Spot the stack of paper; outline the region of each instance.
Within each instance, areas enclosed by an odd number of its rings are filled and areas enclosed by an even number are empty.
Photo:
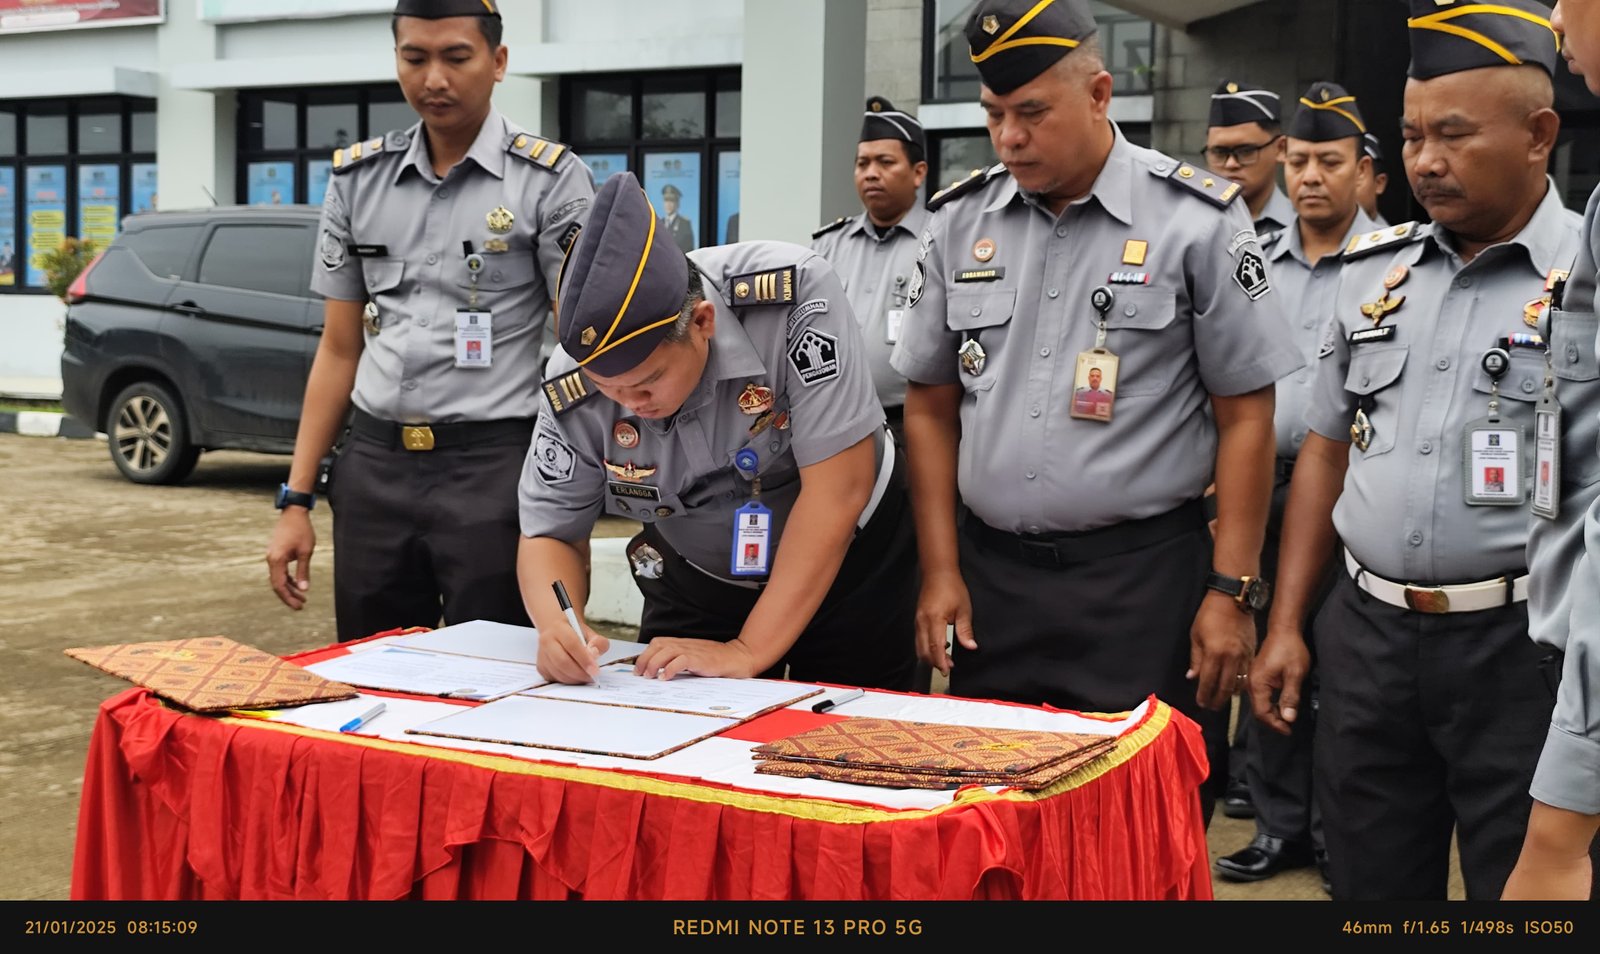
[[[147,688],[167,700],[199,712],[215,712],[241,708],[266,709],[351,698],[357,695],[353,686],[331,680],[271,654],[220,636],[69,649],[64,653],[101,670]]]
[[[972,785],[1001,785],[1029,791],[1045,787],[1109,751],[1117,739],[1112,736],[979,727],[855,717],[759,746],[754,750],[758,774],[804,777],[887,787],[941,789]]]

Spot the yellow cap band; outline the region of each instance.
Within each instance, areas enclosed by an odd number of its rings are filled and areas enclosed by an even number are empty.
[[[982,53],[969,53],[972,63],[979,63],[1004,50],[1031,45],[1055,45],[1074,48],[1080,45],[1079,41],[1060,37],[1030,37],[1017,40],[1010,40],[1014,35],[1055,0],[1041,0],[1036,5],[1001,35]]]
[[[1346,96],[1333,99],[1325,103],[1316,103],[1304,97],[1299,98],[1300,105],[1315,109],[1332,111],[1344,117],[1354,124],[1361,133],[1366,133],[1366,127],[1357,116],[1343,109],[1338,109],[1338,104],[1354,102],[1355,96]]]

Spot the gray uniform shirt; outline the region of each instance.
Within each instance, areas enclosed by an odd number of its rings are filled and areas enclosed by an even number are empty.
[[[910,279],[916,262],[918,243],[929,215],[919,202],[881,239],[865,211],[812,241],[812,249],[827,259],[840,277],[861,328],[865,353],[880,402],[887,408],[899,407],[904,404],[905,380],[890,364],[895,342],[904,320]]]
[[[1563,412],[1562,466],[1563,490],[1559,519],[1553,521],[1534,516],[1528,550],[1530,574],[1529,607],[1531,637],[1566,652],[1552,725],[1531,786],[1532,796],[1547,804],[1588,814],[1600,813],[1600,498],[1600,455],[1597,451],[1597,432],[1600,428],[1600,362],[1596,361],[1600,323],[1595,310],[1600,254],[1600,192],[1589,199],[1577,261],[1572,267],[1560,310],[1547,312],[1544,333],[1550,344],[1558,396]]]
[[[362,158],[349,161],[329,182],[311,288],[329,299],[375,302],[381,323],[377,333],[366,332],[352,397],[356,406],[378,418],[401,422],[434,423],[532,417],[537,410],[543,330],[565,250],[594,191],[587,166],[563,146],[524,133],[492,109],[466,156],[442,180],[433,173],[421,124],[365,144]],[[477,280],[479,307],[492,312],[492,360],[489,368],[456,368],[456,313],[470,304],[472,281],[466,264],[465,241],[486,260]],[[514,217],[508,233],[491,229],[489,216],[502,208]],[[505,251],[491,251],[491,242],[505,242]]]
[[[1268,386],[1299,365],[1243,202],[1222,208],[1170,178],[1187,168],[1194,184],[1212,180],[1219,193],[1229,183],[1129,142],[1117,130],[1112,150],[1090,193],[1055,216],[997,165],[983,186],[936,209],[925,237],[920,298],[916,290],[893,365],[914,382],[962,385],[959,491],[963,500],[984,523],[1008,532],[1080,531],[1160,514],[1201,496],[1212,479],[1218,438],[1207,395],[1237,396]],[[1106,347],[1121,358],[1110,423],[1069,417],[1078,353],[1094,348],[1098,318],[1090,297],[1102,285],[1114,291]],[[981,374],[963,372],[957,352],[970,337],[987,352]],[[986,241],[996,249],[986,263],[973,254]]]
[[[1275,184],[1267,203],[1263,208],[1261,215],[1255,218],[1254,225],[1257,232],[1261,235],[1285,229],[1296,217],[1295,209],[1290,199]]]
[[[1347,442],[1359,402],[1366,397],[1372,434],[1366,451],[1352,445],[1343,490],[1332,515],[1342,541],[1365,568],[1394,581],[1443,584],[1487,580],[1525,567],[1529,506],[1469,506],[1465,501],[1467,473],[1462,446],[1468,423],[1487,417],[1491,380],[1480,364],[1483,354],[1503,336],[1534,331],[1522,320],[1526,303],[1542,295],[1548,271],[1570,263],[1578,247],[1579,219],[1563,207],[1553,185],[1528,224],[1514,240],[1488,248],[1465,265],[1441,231],[1423,226],[1421,240],[1407,243],[1393,255],[1381,250],[1344,264],[1332,322],[1320,347],[1314,397],[1305,422],[1326,438]],[[1511,366],[1499,383],[1501,421],[1523,427],[1522,470],[1525,485],[1531,489],[1534,409],[1542,391],[1545,359],[1540,349],[1513,348]],[[1385,294],[1385,277],[1402,265],[1407,277],[1390,293],[1405,299],[1381,324],[1396,329],[1389,339],[1351,344],[1350,335],[1375,328],[1360,308]]]
[[[1341,264],[1339,250],[1324,256],[1314,265],[1309,262],[1303,249],[1297,217],[1285,227],[1266,238],[1263,248],[1272,270],[1272,279],[1289,324],[1291,337],[1304,363],[1303,367],[1277,382],[1274,417],[1277,457],[1294,460],[1307,433],[1304,417],[1310,401],[1315,374],[1315,357],[1327,323],[1331,317]],[[1375,227],[1360,209],[1340,244],[1341,251],[1353,236],[1371,231]]]
[[[698,386],[670,421],[649,421],[630,416],[625,408],[598,394],[558,414],[546,398],[519,487],[521,533],[573,541],[586,539],[601,513],[658,523],[661,534],[682,555],[707,573],[729,579],[734,512],[752,499],[753,483],[735,467],[736,456],[746,448],[759,455],[760,501],[774,512],[770,543],[775,560],[785,521],[800,491],[799,469],[826,460],[876,432],[878,460],[882,459],[885,415],[874,394],[855,319],[839,281],[825,260],[802,247],[781,242],[759,241],[697,250],[689,255],[704,276],[706,297],[717,308],[707,365]],[[734,278],[794,267],[796,294],[789,303],[732,307]],[[770,389],[775,402],[769,415],[743,413],[738,398],[751,385]],[[578,366],[560,349],[550,360],[549,374],[560,375]],[[620,424],[638,434],[635,446],[625,448],[616,440]],[[629,465],[648,475],[629,481],[609,469]]]

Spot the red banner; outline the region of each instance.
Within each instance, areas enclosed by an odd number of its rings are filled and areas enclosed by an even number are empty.
[[[161,22],[164,16],[163,0],[0,0],[0,34],[91,27],[120,26]]]

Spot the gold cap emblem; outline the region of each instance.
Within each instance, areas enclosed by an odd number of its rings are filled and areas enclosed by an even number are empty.
[[[1226,87],[1226,91],[1231,94],[1239,92],[1239,87],[1237,83],[1233,82],[1229,82]]]
[[[983,30],[986,34],[993,35],[999,30],[999,22],[997,16],[991,14],[984,17],[981,25]]]
[[[592,345],[597,337],[597,332],[595,328],[591,326],[585,328],[580,336],[580,341],[583,346],[587,347]]]

